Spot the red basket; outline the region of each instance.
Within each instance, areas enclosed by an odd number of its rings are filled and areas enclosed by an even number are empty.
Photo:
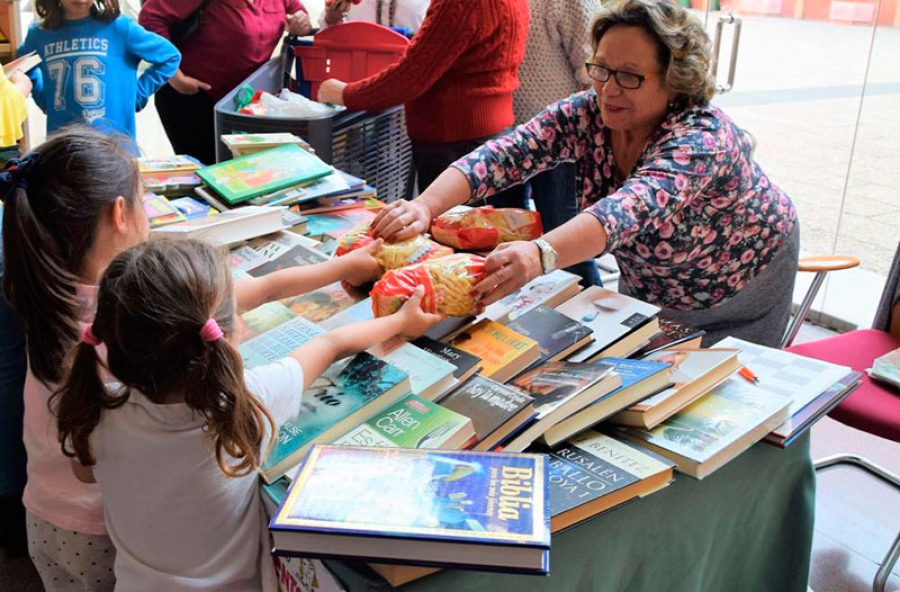
[[[315,99],[321,82],[333,78],[346,82],[352,82],[366,78],[381,71],[399,59],[410,42],[406,37],[386,27],[374,23],[354,21],[340,24],[323,30],[314,36],[312,45],[297,45],[293,47],[294,54],[301,62],[303,79],[310,84],[310,97]]]

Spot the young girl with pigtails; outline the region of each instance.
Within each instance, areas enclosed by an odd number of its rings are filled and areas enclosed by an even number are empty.
[[[54,136],[25,157],[12,162],[0,176],[0,198],[4,203],[2,234],[4,259],[2,289],[26,335],[27,367],[20,427],[0,425],[3,430],[21,430],[27,457],[24,502],[29,553],[48,592],[79,591],[111,591],[115,586],[113,566],[116,551],[107,533],[99,487],[76,480],[69,460],[61,451],[49,400],[63,376],[71,349],[81,340],[82,328],[94,318],[96,285],[104,269],[119,253],[147,239],[148,227],[142,204],[141,185],[133,145],[125,138],[105,135],[84,126],[74,126]],[[235,288],[239,313],[269,301],[299,294],[342,279],[358,286],[377,277],[379,266],[372,256],[372,249],[311,266],[284,270],[259,278],[239,281]]]
[[[277,425],[295,415],[304,389],[335,361],[397,335],[417,337],[440,318],[420,310],[421,289],[394,315],[352,325],[316,337],[284,359],[245,372],[236,345],[236,308],[230,270],[222,253],[204,243],[189,241],[152,241],[131,248],[111,262],[99,283],[95,321],[85,327],[68,375],[57,394],[58,430],[64,453],[73,458],[73,468],[82,480],[99,482],[110,534],[118,550],[115,572],[123,590],[275,590],[265,516],[260,500],[257,473]],[[105,387],[103,373],[106,368],[116,382]],[[102,363],[101,347],[106,349],[106,365]]]

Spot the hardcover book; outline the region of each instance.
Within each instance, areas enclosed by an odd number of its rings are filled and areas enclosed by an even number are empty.
[[[197,175],[212,189],[229,204],[233,205],[260,195],[323,177],[333,172],[333,168],[314,155],[295,145],[284,145],[219,163],[198,170]]]
[[[166,197],[147,192],[143,198],[143,207],[149,224],[151,229],[179,222],[183,222],[187,219],[182,212],[173,205]]]
[[[156,158],[150,158],[142,157],[138,158],[139,170],[141,174],[150,174],[193,171],[197,170],[205,166],[192,156],[186,155],[175,155],[170,157]]]
[[[550,539],[546,457],[542,455],[455,451],[435,451],[389,448],[316,446],[312,448],[289,489],[287,498],[270,524],[276,554],[357,559],[382,562],[538,574],[548,573]]]
[[[639,360],[650,354],[663,349],[697,349],[701,347],[703,336],[707,333],[703,330],[697,330],[672,320],[663,318],[658,318],[659,333],[632,355]]]
[[[674,479],[672,462],[633,443],[593,431],[586,431],[555,449],[548,452],[549,462],[551,531],[555,533],[573,526],[634,499],[646,496],[668,486]]]
[[[339,172],[336,171],[316,180],[296,185],[271,193],[266,194],[252,199],[250,203],[257,205],[269,204],[276,205],[290,205],[312,201],[319,198],[347,192],[351,188],[345,179]]]
[[[188,220],[197,218],[201,218],[214,215],[220,213],[216,209],[189,196],[185,196],[169,200],[171,204],[182,212]]]
[[[618,428],[618,433],[642,445],[675,462],[679,471],[698,479],[704,478],[737,456],[784,422],[789,416],[790,399],[755,386],[738,377],[732,377],[696,402],[662,422],[659,426],[649,431],[636,428]]]
[[[411,342],[415,346],[433,355],[454,365],[455,369],[453,373],[454,378],[459,382],[463,382],[481,369],[481,360],[479,357],[445,343],[424,336],[416,339]]]
[[[541,437],[541,441],[550,446],[554,446],[602,421],[652,394],[664,389],[671,384],[669,363],[618,358],[605,358],[595,364],[613,369],[620,377],[621,385],[604,396],[549,428]]]
[[[405,373],[363,351],[352,358],[334,364],[312,383],[303,394],[301,405],[297,415],[279,426],[278,435],[261,470],[264,479],[269,483],[282,476],[301,461],[310,446],[317,443],[328,443],[377,414],[410,392],[409,381]]]
[[[536,341],[524,336],[505,326],[488,319],[484,319],[471,327],[458,334],[451,343],[455,347],[480,358],[482,367],[482,375],[500,382],[506,382],[530,366],[540,358],[540,348]]]
[[[565,358],[572,353],[580,349],[592,340],[593,330],[576,320],[543,305],[539,305],[523,315],[517,317],[506,325],[511,329],[538,342],[540,350],[540,359],[531,366],[532,368],[548,361],[557,361]]]
[[[461,449],[475,435],[471,419],[414,394],[410,394],[367,421],[354,428],[334,441],[335,445],[354,446],[410,448],[423,449]]]
[[[569,360],[575,362],[588,361],[602,355],[612,346],[631,333],[646,326],[651,319],[655,320],[659,308],[636,299],[601,287],[592,286],[556,307],[558,311],[584,324],[593,330],[594,341],[581,350],[570,356]],[[651,333],[633,345],[637,348],[643,340],[650,339],[657,331],[653,324],[642,332]],[[617,352],[606,353],[611,357],[626,357],[629,351]]]
[[[287,321],[279,324],[272,329],[242,343],[237,347],[243,358],[245,368],[249,369],[279,360],[287,356],[313,338],[324,332],[320,327],[301,317],[294,317]]]
[[[482,376],[474,376],[438,401],[440,405],[472,419],[475,431],[476,441],[472,447],[477,450],[490,450],[519,428],[529,422],[534,415],[534,399],[517,389],[494,381]]]
[[[193,219],[151,230],[151,237],[190,238],[206,241],[215,244],[231,244],[274,232],[283,228],[282,217],[282,208],[249,206],[222,212],[211,216]]]
[[[645,399],[612,417],[610,421],[617,424],[650,429],[661,423],[665,419],[704,395],[739,369],[738,355],[739,350],[735,349],[715,348],[717,349],[671,350],[660,350],[645,357],[645,361],[655,361],[670,364],[670,374],[671,386]]]
[[[548,274],[540,276],[531,281],[521,288],[487,307],[485,311],[485,317],[501,323],[506,324],[524,315],[535,308],[541,305],[552,308],[573,296],[581,291],[580,277],[564,270],[556,270]]]
[[[504,445],[504,450],[522,451],[554,425],[609,393],[620,385],[620,378],[611,367],[594,364],[563,362],[550,362],[517,377],[510,383],[533,398],[537,415],[535,421]]]
[[[372,354],[407,373],[413,393],[429,401],[435,400],[456,384],[456,380],[453,375],[456,367],[448,362],[421,349],[399,337],[395,337],[367,350]],[[341,314],[351,311],[352,307]]]

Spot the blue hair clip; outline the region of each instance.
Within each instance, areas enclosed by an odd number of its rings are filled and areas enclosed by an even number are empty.
[[[0,195],[5,199],[9,197],[17,188],[28,189],[28,173],[39,155],[37,152],[31,152],[20,159],[10,159],[7,163],[2,173],[0,173]]]

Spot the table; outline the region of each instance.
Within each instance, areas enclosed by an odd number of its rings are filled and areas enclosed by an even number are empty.
[[[402,592],[450,591],[455,592],[562,592],[611,591],[807,592],[814,522],[815,478],[806,434],[785,450],[759,443],[701,482],[678,473],[674,483],[660,492],[618,508],[571,529],[553,536],[549,577],[445,571],[402,586]],[[373,592],[393,589],[367,566],[328,561],[324,562],[349,592]]]

